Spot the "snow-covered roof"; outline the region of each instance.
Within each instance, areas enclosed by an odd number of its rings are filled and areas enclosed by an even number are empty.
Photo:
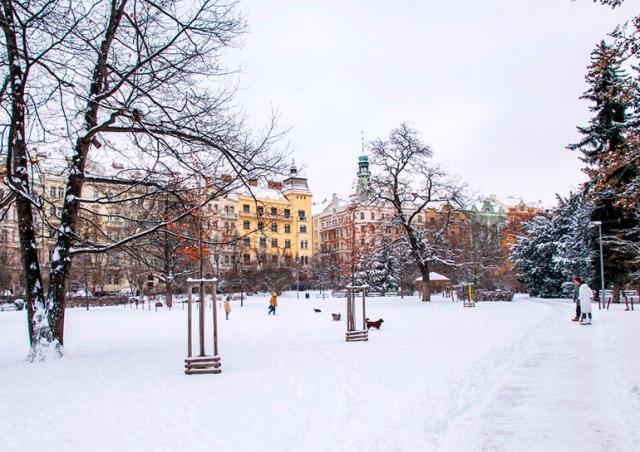
[[[429,275],[429,280],[432,281],[449,281],[450,279],[445,276],[435,272],[430,272]],[[418,277],[415,281],[422,281],[422,277]]]

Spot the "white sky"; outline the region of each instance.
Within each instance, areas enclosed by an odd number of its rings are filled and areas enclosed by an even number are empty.
[[[586,89],[584,78],[591,51],[616,25],[638,13],[637,3],[630,0],[616,10],[585,0],[467,0],[347,1],[241,0],[240,9],[246,12],[250,28],[243,50],[232,54],[226,63],[245,65],[238,99],[254,124],[266,123],[272,105],[280,111],[282,124],[293,129],[289,134],[297,164],[303,166],[316,202],[330,197],[332,193],[348,194],[357,170],[357,158],[361,151],[361,130],[366,141],[385,136],[403,121],[411,121],[434,151],[436,161],[446,164],[450,172],[459,176],[475,192],[555,203],[555,193],[566,194],[585,180],[577,154],[564,148],[579,139],[575,126],[586,125],[590,115],[588,102],[578,99]]]

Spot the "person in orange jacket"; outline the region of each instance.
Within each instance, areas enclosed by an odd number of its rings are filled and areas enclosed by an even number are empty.
[[[273,312],[273,315],[276,315],[277,299],[277,294],[275,291],[270,299],[268,315],[272,314]]]

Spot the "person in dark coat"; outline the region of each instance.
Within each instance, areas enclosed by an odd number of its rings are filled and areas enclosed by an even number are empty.
[[[572,321],[576,322],[580,321],[581,317],[581,311],[580,302],[578,298],[578,294],[579,286],[582,281],[583,280],[579,277],[574,278],[575,286],[573,296],[573,300],[576,306],[576,314]]]

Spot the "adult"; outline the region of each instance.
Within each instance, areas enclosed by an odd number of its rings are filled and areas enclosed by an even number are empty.
[[[268,315],[272,314],[273,312],[273,315],[276,315],[277,299],[277,294],[275,291],[270,299]]]
[[[228,320],[229,316],[229,314],[231,311],[230,300],[230,296],[227,296],[225,300],[224,301],[224,308],[226,316],[226,320]]]
[[[578,280],[582,281],[580,277],[576,277],[574,281],[575,285],[573,295],[573,300],[575,304],[576,308],[576,312],[575,316],[572,320],[572,321],[577,322],[579,322],[581,318],[581,311],[580,302],[578,296],[579,285]]]
[[[593,293],[591,289],[586,282],[579,277],[575,277],[575,282],[578,289],[578,298],[580,306],[581,312],[581,318],[580,325],[592,325],[592,316],[591,301],[593,297]]]

